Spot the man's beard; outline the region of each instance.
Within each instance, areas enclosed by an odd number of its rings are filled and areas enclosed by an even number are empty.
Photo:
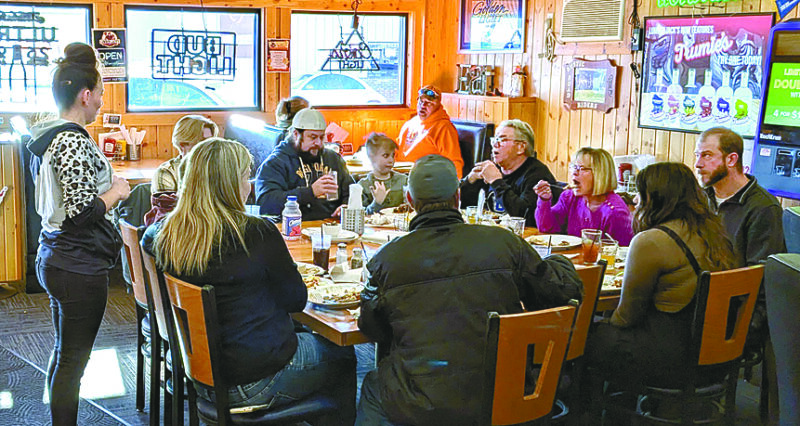
[[[709,175],[708,183],[705,184],[705,187],[710,187],[719,182],[728,176],[729,172],[727,167],[725,164],[721,164],[721,165],[712,171],[710,177]]]
[[[303,141],[301,136],[299,141],[297,141],[295,147],[297,151],[299,156],[304,162],[309,163],[315,163],[320,161],[322,149],[318,150],[316,155],[315,155],[308,151],[302,151],[301,147]]]

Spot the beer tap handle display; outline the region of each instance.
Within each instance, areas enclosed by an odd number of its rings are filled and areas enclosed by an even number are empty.
[[[771,31],[768,41],[768,62],[765,68],[765,82],[762,95],[763,102],[755,144],[752,169],[760,184],[775,195],[790,198],[800,199],[800,19],[777,24]]]

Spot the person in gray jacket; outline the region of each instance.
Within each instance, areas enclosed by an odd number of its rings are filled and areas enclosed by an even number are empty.
[[[409,198],[418,215],[410,222],[410,233],[385,245],[368,263],[369,279],[362,295],[362,311],[359,321],[360,330],[389,351],[379,362],[376,370],[369,372],[363,382],[356,424],[471,425],[476,423],[482,404],[483,359],[486,342],[487,313],[491,311],[506,314],[537,310],[564,305],[571,299],[581,299],[582,284],[572,264],[564,256],[554,255],[542,260],[531,245],[504,228],[465,224],[457,208],[459,197],[457,172],[452,162],[443,156],[429,155],[418,160],[409,176]]]
[[[42,229],[36,263],[38,279],[49,294],[55,335],[55,344],[48,368],[46,387],[49,391],[52,425],[75,425],[77,420],[80,380],[87,363],[105,310],[110,269],[114,266],[122,245],[121,237],[112,222],[111,208],[129,196],[130,188],[126,180],[114,174],[110,164],[84,126],[94,121],[103,103],[103,87],[95,51],[84,43],[71,43],[65,49],[64,58],[58,61],[52,84],[55,101],[59,109],[59,119],[38,124],[31,129],[32,138],[27,147],[32,153],[32,173],[35,184],[36,210],[42,218]]]

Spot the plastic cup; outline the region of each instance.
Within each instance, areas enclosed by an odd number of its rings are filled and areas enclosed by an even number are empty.
[[[322,223],[322,233],[331,236],[333,239],[339,235],[341,228],[341,224],[334,222],[329,223]]]
[[[513,216],[506,219],[506,222],[511,230],[516,234],[522,237],[525,229],[525,218],[521,217],[513,217]]]
[[[469,224],[478,224],[478,210],[477,206],[469,206],[467,207],[466,208],[466,222]]]
[[[582,249],[584,261],[585,264],[591,264],[597,262],[601,247],[601,243],[602,231],[595,229],[584,229],[581,231],[582,241]]]
[[[607,262],[608,267],[615,267],[616,261],[616,257],[618,249],[618,243],[616,240],[609,238],[603,238],[601,241],[600,258]]]
[[[323,233],[322,233],[320,229],[320,233],[311,233],[312,252],[314,264],[321,267],[327,271],[329,266],[330,256],[331,236]]]

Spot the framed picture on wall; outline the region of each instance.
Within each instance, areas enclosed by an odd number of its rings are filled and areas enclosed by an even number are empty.
[[[461,0],[459,48],[459,53],[520,53],[524,51],[525,16],[526,4],[525,0],[496,0],[492,1],[480,0]]]
[[[564,105],[568,110],[593,109],[605,113],[616,107],[616,84],[618,69],[610,60],[603,60],[591,61],[578,58],[565,65]]]

